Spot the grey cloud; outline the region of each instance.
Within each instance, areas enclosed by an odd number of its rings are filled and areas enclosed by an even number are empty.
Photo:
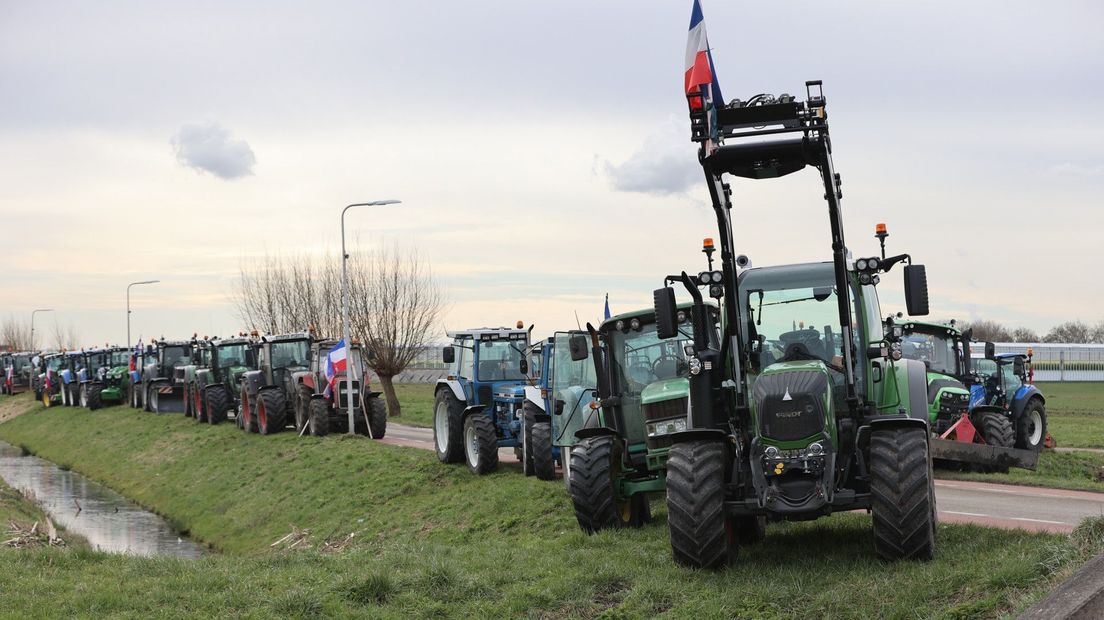
[[[200,171],[205,171],[224,179],[234,179],[253,174],[252,169],[256,162],[256,158],[248,143],[243,140],[231,139],[230,131],[213,122],[204,124],[185,124],[171,140],[178,161],[182,164]]]
[[[681,119],[677,120],[672,117],[657,130],[648,136],[641,147],[622,163],[614,164],[606,161],[601,162],[602,170],[615,190],[664,196],[684,192],[701,181],[701,170],[698,164],[694,145],[690,142],[688,122]]]
[[[1070,162],[1060,164],[1049,167],[1052,174],[1086,177],[1091,177],[1104,176],[1104,165],[1088,166],[1077,164]]]

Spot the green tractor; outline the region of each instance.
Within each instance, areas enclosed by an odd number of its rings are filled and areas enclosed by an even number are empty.
[[[257,369],[253,338],[245,336],[212,340],[204,350],[206,365],[197,367],[193,375],[189,377],[187,390],[194,407],[194,417],[196,421],[217,424],[228,419],[228,413],[237,411],[239,393],[243,375],[248,371]]]
[[[89,355],[95,366],[90,365],[88,379],[81,387],[81,404],[92,411],[106,405],[124,403],[128,397],[130,363],[133,351],[124,347],[113,347],[100,350]]]
[[[677,310],[677,334],[660,338],[656,328],[654,310],[646,309],[607,318],[596,330],[588,323],[590,346],[585,335],[573,335],[568,343],[572,362],[593,356],[600,409],[577,410],[579,404],[591,400],[576,394],[570,409],[565,405],[558,414],[565,422],[557,425],[575,431],[565,472],[577,520],[582,529],[590,534],[608,528],[640,526],[650,521],[649,497],[663,493],[666,483],[666,466],[672,435],[688,429],[690,360],[685,348],[694,342],[693,326],[689,318],[693,305],[684,302]],[[707,308],[710,319],[707,336],[715,342],[718,316],[715,305]]]
[[[900,359],[899,343],[884,331],[877,289],[881,276],[903,262],[905,301],[911,316],[928,314],[926,272],[907,255],[854,259],[844,241],[841,180],[833,165],[825,99],[820,81],[806,82],[806,97],[759,95],[747,101],[712,102],[709,84],[689,92],[691,127],[718,224],[722,268],[678,277],[692,300],[693,343],[685,348],[689,362],[689,420],[686,430],[668,434],[666,495],[671,546],[675,562],[688,567],[717,568],[736,558],[740,544],[762,537],[764,520],[809,520],[840,511],[867,510],[873,514],[874,550],[884,559],[931,559],[935,553],[937,517],[926,402],[917,407],[912,390],[926,394],[926,371],[922,363]],[[786,176],[808,166],[818,169],[829,214],[831,262],[755,268],[734,250],[732,188],[724,175],[754,180]],[[680,334],[674,288],[666,286],[654,291],[657,338],[674,338]],[[706,296],[720,303],[722,315],[719,337],[714,337]]]

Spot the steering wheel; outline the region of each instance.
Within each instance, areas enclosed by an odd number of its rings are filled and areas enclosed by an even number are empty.
[[[674,361],[677,370],[679,358],[673,355],[664,353],[652,362],[651,367],[651,371],[652,375],[658,377],[659,375],[657,369],[661,363],[667,360]]]

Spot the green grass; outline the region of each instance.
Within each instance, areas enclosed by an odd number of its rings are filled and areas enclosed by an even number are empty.
[[[225,553],[195,560],[119,557],[82,550],[0,551],[0,616],[54,616],[411,617],[794,617],[990,617],[1022,610],[1104,546],[1104,521],[1088,523],[1075,537],[942,524],[937,558],[931,562],[882,563],[873,552],[868,515],[841,514],[809,523],[771,524],[765,543],[743,549],[738,564],[720,573],[678,569],[670,559],[663,503],[654,501],[655,522],[643,528],[585,536],[578,530],[562,484],[526,478],[512,466],[485,477],[474,477],[462,467],[441,465],[430,451],[385,445],[360,437],[297,438],[288,433],[270,437],[243,434],[231,425],[202,426],[178,415],[159,416],[117,407],[95,411],[37,408],[0,426],[0,437],[110,485]],[[288,552],[268,548],[294,526],[311,529],[313,550]],[[331,555],[317,550],[325,538],[343,539],[355,532],[351,549]]]
[[[1049,431],[1061,447],[1104,448],[1104,382],[1069,382],[1065,383],[1037,383],[1046,398]]]
[[[432,424],[435,384],[431,383],[421,384],[395,384],[396,392],[402,407],[402,416],[389,418],[398,423],[413,426],[431,428]]]
[[[14,522],[19,525],[29,527],[36,521],[42,522],[45,515],[36,505],[23,497],[19,492],[7,485],[4,481],[0,478],[0,539],[7,530],[9,523]]]
[[[1104,454],[1084,452],[1062,452],[1044,451],[1039,456],[1038,468],[1034,471],[1012,468],[1007,474],[960,472],[941,469],[936,470],[936,478],[947,479],[970,480],[985,482],[1100,492],[1104,491]]]

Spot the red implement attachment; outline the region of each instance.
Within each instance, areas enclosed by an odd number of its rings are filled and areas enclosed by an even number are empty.
[[[962,414],[959,420],[938,438],[932,438],[930,442],[930,453],[933,459],[985,465],[1001,468],[1014,467],[1033,470],[1037,467],[1038,453],[1032,450],[1001,447],[986,444],[980,432],[970,420],[968,414]]]

